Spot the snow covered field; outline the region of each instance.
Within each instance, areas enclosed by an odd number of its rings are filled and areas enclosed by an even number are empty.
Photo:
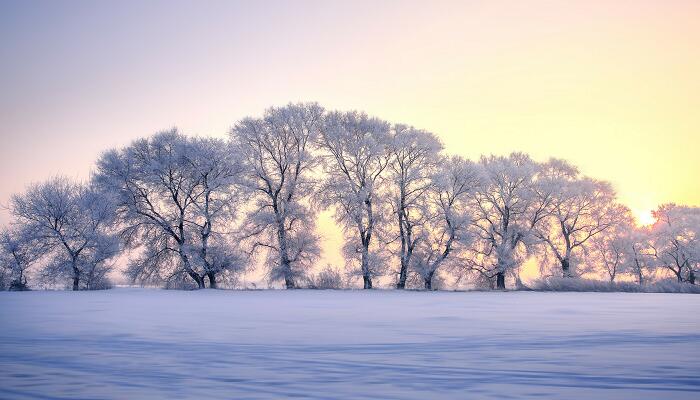
[[[676,294],[485,292],[309,291],[171,291],[140,289],[117,289],[97,292],[52,292],[0,293],[0,399],[77,399],[198,398],[257,399],[267,398],[414,399],[465,398],[700,399],[700,296]]]

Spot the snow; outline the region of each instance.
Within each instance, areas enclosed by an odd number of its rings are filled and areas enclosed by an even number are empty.
[[[700,296],[682,294],[616,293],[326,291],[220,291],[212,290],[186,291],[122,288],[105,291],[0,293],[0,398],[33,399],[215,398],[256,399],[290,397],[314,399],[431,399],[454,398],[683,399],[700,398],[700,324],[697,318]]]

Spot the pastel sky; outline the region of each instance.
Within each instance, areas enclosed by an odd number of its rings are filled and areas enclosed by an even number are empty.
[[[366,1],[192,1],[46,1],[0,1],[0,203],[6,205],[11,193],[21,191],[27,184],[59,173],[84,179],[100,151],[176,125],[188,134],[224,136],[231,125],[245,115],[259,115],[266,107],[294,101],[318,101],[327,108],[360,109],[393,122],[403,122],[436,132],[450,152],[474,158],[483,153],[505,154],[520,149],[541,160],[554,156],[569,159],[591,176],[612,181],[621,200],[641,216],[664,201],[700,206],[700,1]],[[7,222],[7,211],[2,210],[0,222]]]

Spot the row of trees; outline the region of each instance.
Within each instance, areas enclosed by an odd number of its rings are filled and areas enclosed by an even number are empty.
[[[559,274],[568,277],[604,272],[612,281],[622,274],[633,275],[641,285],[658,270],[668,270],[679,280],[693,283],[700,261],[700,208],[665,204],[654,213],[657,221],[652,227],[637,228],[628,209],[617,202],[611,184],[584,176],[566,160],[533,161],[526,153],[483,157],[477,162],[444,154],[441,142],[432,133],[401,124],[394,125],[360,112],[326,111],[317,104],[294,104],[267,110],[262,118],[244,118],[231,129],[228,140],[186,137],[173,129],[103,153],[89,182],[80,185],[60,176],[30,187],[25,193],[12,197],[9,207],[14,219],[0,236],[0,252],[3,280],[15,289],[27,286],[27,271],[34,268],[43,282],[71,282],[74,290],[105,287],[105,276],[121,254],[126,261],[126,274],[140,284],[194,285],[199,288],[235,285],[237,276],[257,264],[264,264],[268,280],[291,288],[334,279],[330,269],[315,277],[311,272],[321,253],[315,223],[318,211],[331,208],[345,235],[346,275],[362,278],[363,288],[372,288],[377,277],[388,276],[398,289],[421,286],[430,290],[440,274],[505,289],[507,278],[520,285],[519,271],[526,259],[537,257],[543,275]]]

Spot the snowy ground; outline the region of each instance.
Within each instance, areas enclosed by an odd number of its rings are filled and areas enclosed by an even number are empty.
[[[322,399],[558,398],[575,399],[700,399],[700,295],[603,293],[482,293],[366,291],[170,291],[139,289],[119,289],[96,292],[56,292],[0,293],[0,399],[64,399],[209,398],[247,399],[292,397]]]

